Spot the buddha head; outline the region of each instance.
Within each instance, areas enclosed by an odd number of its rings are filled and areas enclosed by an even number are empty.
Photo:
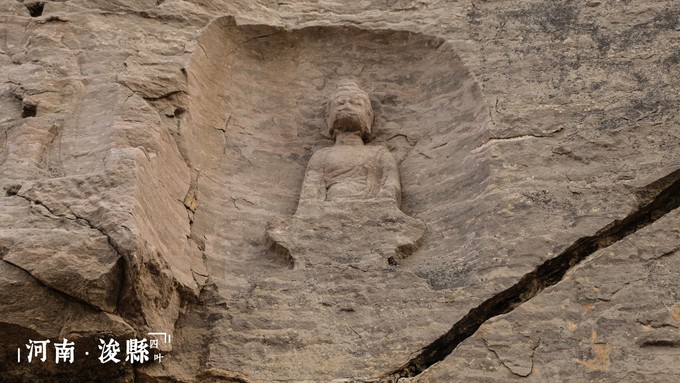
[[[340,83],[328,102],[326,114],[326,121],[331,137],[335,137],[337,131],[352,132],[358,132],[364,141],[367,141],[370,136],[374,116],[369,97],[367,93],[358,87],[356,83],[349,81],[345,81]]]

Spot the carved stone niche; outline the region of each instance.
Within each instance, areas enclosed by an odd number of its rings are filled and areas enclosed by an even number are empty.
[[[192,237],[200,241],[220,305],[216,306],[211,331],[213,342],[207,346],[205,368],[239,374],[258,380],[327,380],[381,375],[407,361],[410,354],[437,338],[452,326],[450,303],[465,281],[450,276],[470,249],[469,238],[484,210],[474,200],[483,192],[490,171],[485,150],[475,150],[487,140],[488,112],[477,84],[449,44],[439,38],[403,31],[361,29],[341,26],[309,27],[291,31],[264,25],[239,25],[227,17],[216,20],[203,31],[187,67],[189,99],[178,133],[181,149],[194,169],[194,190],[198,207],[193,218]],[[401,179],[401,207],[386,208],[383,201],[356,201],[319,211],[297,208],[307,167],[313,154],[333,146],[325,121],[326,101],[343,79],[355,80],[368,94],[374,112],[373,131],[365,145],[395,158]],[[379,245],[400,219],[409,228],[408,241],[392,240],[386,248]],[[286,228],[293,218],[305,221],[290,232]],[[270,244],[279,249],[280,259],[271,252]]]

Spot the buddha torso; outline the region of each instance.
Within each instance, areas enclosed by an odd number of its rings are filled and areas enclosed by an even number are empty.
[[[328,201],[369,199],[375,197],[383,184],[383,156],[391,154],[383,147],[371,146],[340,145],[318,151],[320,158],[326,190],[325,200]]]

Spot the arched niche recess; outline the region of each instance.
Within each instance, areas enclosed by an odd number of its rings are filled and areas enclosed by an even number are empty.
[[[439,38],[404,31],[368,30],[343,26],[323,26],[289,30],[265,25],[236,25],[230,16],[214,20],[201,34],[187,67],[189,98],[180,131],[182,149],[193,167],[198,208],[193,219],[192,236],[201,242],[212,283],[225,306],[223,316],[213,324],[214,343],[209,347],[208,364],[217,368],[236,371],[263,380],[327,379],[371,375],[389,370],[407,359],[410,354],[448,330],[451,318],[437,322],[425,317],[446,314],[445,297],[466,288],[466,271],[475,250],[461,251],[483,208],[474,202],[487,185],[489,167],[485,151],[475,150],[488,140],[488,112],[477,83],[449,44]],[[385,291],[401,291],[393,297],[384,297],[385,310],[349,319],[340,316],[377,305],[381,295],[359,279],[344,287],[342,283],[320,272],[288,270],[268,256],[263,236],[268,220],[294,213],[307,162],[314,151],[333,144],[324,134],[325,101],[334,88],[337,80],[354,79],[370,94],[375,113],[374,137],[370,144],[387,146],[399,161],[403,194],[402,210],[426,223],[427,233],[419,250],[401,263],[393,276],[408,275],[404,282]],[[342,307],[340,300],[353,296],[352,307]],[[413,299],[426,294],[428,299]]]

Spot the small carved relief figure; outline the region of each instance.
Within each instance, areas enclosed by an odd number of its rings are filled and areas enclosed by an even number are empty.
[[[426,229],[420,220],[408,216],[399,209],[401,201],[401,188],[398,163],[386,147],[363,144],[370,138],[373,119],[373,112],[368,94],[352,82],[344,82],[339,85],[327,105],[326,122],[330,136],[335,139],[335,145],[315,152],[308,163],[296,213],[291,217],[282,217],[269,223],[265,235],[270,248],[294,268],[320,267],[335,264],[350,264],[363,267],[388,267],[415,250]]]
[[[316,200],[327,201],[389,200],[400,206],[401,190],[398,166],[396,160],[386,148],[381,146],[365,146],[364,142],[370,137],[373,120],[373,112],[368,94],[362,90],[352,81],[340,84],[328,103],[326,121],[331,137],[335,138],[335,146],[317,151],[311,158],[306,172],[300,198],[300,205]]]

